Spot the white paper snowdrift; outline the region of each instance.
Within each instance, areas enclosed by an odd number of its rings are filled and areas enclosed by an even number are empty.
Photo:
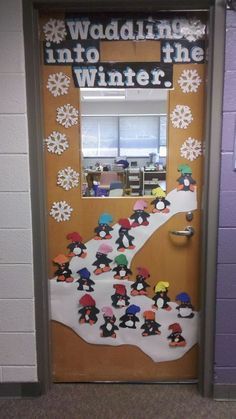
[[[86,243],[87,251],[87,257],[83,259],[76,257],[71,258],[70,269],[75,280],[78,278],[77,271],[85,267],[91,272],[91,279],[95,282],[94,291],[90,294],[96,302],[96,307],[100,310],[97,323],[92,326],[85,324],[80,325],[78,321],[79,317],[78,311],[80,298],[85,294],[85,291],[78,291],[76,282],[70,283],[58,282],[54,279],[50,279],[51,303],[51,318],[71,328],[82,338],[87,342],[93,344],[106,344],[114,346],[126,344],[133,345],[138,347],[156,362],[175,360],[183,356],[191,347],[197,343],[198,329],[198,313],[196,313],[192,319],[182,319],[178,318],[177,304],[173,302],[169,303],[173,310],[169,311],[159,309],[156,314],[156,321],[161,324],[161,335],[143,337],[141,333],[140,327],[144,322],[142,314],[144,310],[150,310],[153,303],[152,299],[145,296],[130,297],[130,304],[140,305],[141,311],[138,315],[140,321],[137,325],[137,329],[124,329],[120,328],[117,332],[117,338],[102,338],[100,335],[100,327],[104,322],[101,308],[105,306],[111,306],[111,296],[114,292],[113,285],[117,283],[126,285],[127,293],[130,296],[130,287],[133,281],[118,281],[113,279],[113,273],[108,272],[98,276],[93,274],[95,255],[101,242],[93,239]],[[134,243],[136,247],[132,250],[126,250],[125,254],[130,264],[134,256],[157,229],[177,213],[191,211],[197,208],[196,192],[179,192],[175,189],[168,194],[166,198],[171,202],[170,211],[168,214],[150,214],[148,226],[132,229],[131,233],[135,238]],[[176,322],[180,324],[183,331],[182,335],[186,340],[186,347],[170,348],[167,336],[171,333],[168,329],[169,325]],[[114,249],[112,253],[109,253],[109,258],[114,259],[118,254],[115,242],[118,236],[119,224],[113,226],[112,238],[108,242]],[[117,319],[116,323],[119,327],[119,319],[125,312],[125,308],[119,309],[112,308]],[[165,279],[171,282],[170,279]]]

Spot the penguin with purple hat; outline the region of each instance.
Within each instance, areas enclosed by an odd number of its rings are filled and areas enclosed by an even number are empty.
[[[178,316],[180,318],[193,318],[194,316],[194,312],[193,314],[194,307],[192,306],[190,296],[185,292],[181,292],[183,293],[178,294],[175,299],[177,301],[181,303],[175,308],[179,311]]]
[[[133,207],[134,212],[130,217],[131,220],[133,220],[131,227],[145,226],[149,225],[148,219],[150,216],[150,214],[145,211],[145,207],[146,209],[148,205],[146,201],[142,199],[141,199],[137,201],[136,202]]]
[[[120,317],[121,324],[120,322],[119,327],[125,328],[136,329],[136,323],[140,321],[136,314],[140,312],[140,310],[141,310],[139,306],[132,304],[126,310],[124,315]]]
[[[87,268],[86,267],[77,271],[77,272],[79,275],[79,279],[76,281],[78,284],[77,290],[81,291],[85,291],[90,292],[94,291],[94,288],[91,286],[95,284],[95,282],[94,281],[90,279],[91,274]]]

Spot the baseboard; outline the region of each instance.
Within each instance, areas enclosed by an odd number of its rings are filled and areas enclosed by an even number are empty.
[[[31,383],[0,383],[0,397],[3,398],[31,398],[40,396],[43,394],[41,382],[33,382]]]
[[[213,398],[218,401],[225,401],[229,400],[236,401],[236,384],[214,384],[213,389]]]

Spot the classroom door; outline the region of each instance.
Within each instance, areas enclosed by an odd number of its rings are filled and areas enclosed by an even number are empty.
[[[53,379],[58,382],[118,381],[143,382],[196,379],[198,368],[198,344],[201,225],[201,192],[203,183],[205,51],[206,18],[204,14],[188,13],[181,16],[173,14],[145,15],[104,14],[86,15],[78,13],[42,13],[40,20],[42,55],[42,78],[48,218],[48,262],[51,308]]]

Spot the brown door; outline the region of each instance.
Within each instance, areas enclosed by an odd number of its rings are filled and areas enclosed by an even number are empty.
[[[52,328],[53,377],[55,381],[147,381],[197,379],[197,329],[198,325],[200,269],[202,160],[204,115],[205,33],[205,15],[191,14],[180,16],[170,15],[140,16],[132,15],[84,16],[77,13],[71,15],[41,14],[42,77],[48,217],[48,251]]]

